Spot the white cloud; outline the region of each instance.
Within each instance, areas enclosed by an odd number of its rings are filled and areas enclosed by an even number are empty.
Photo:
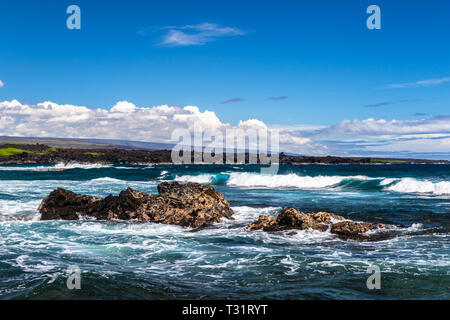
[[[214,40],[219,37],[243,35],[247,33],[240,29],[232,27],[225,27],[212,23],[201,23],[203,24],[192,25],[188,25],[180,27],[166,27],[162,30],[168,30],[166,34],[163,36],[162,43],[163,45],[174,46],[203,45]]]
[[[229,128],[260,129],[268,128],[261,120],[251,119],[239,122],[238,126],[233,126],[220,120],[214,112],[207,110],[201,111],[197,106],[187,106],[183,108],[165,105],[149,107],[138,107],[129,101],[121,101],[115,104],[110,110],[104,109],[89,109],[83,106],[70,105],[66,104],[60,105],[49,101],[32,105],[22,104],[16,100],[0,102],[0,135],[78,138],[90,138],[136,140],[155,142],[170,142],[172,132],[176,129],[187,129],[192,132],[195,126],[199,126],[204,130],[208,129],[224,131]]]
[[[382,119],[377,120],[371,118],[363,120],[346,120],[334,125],[319,131],[319,134],[324,136],[343,137],[358,137],[371,136],[394,135],[416,134],[423,133],[435,133],[450,132],[450,116],[444,116],[427,119],[413,120],[393,120],[389,121]]]
[[[441,84],[446,82],[450,82],[450,77],[443,77],[445,78],[431,79],[427,79],[414,82],[406,83],[393,84],[389,85],[389,88],[401,88],[420,87],[431,86]]]
[[[135,105],[129,102],[125,101],[121,101],[117,103],[116,104],[111,110],[111,112],[130,113],[134,111],[135,111],[136,107]]]
[[[313,131],[326,128],[329,126],[323,125],[317,125],[303,124],[299,124],[297,125],[271,125],[271,128],[280,130],[293,131],[305,132],[309,131]]]
[[[139,107],[129,101],[119,101],[110,109],[90,109],[83,106],[56,103],[48,101],[32,105],[23,104],[16,100],[0,102],[0,135],[73,138],[88,138],[134,140],[171,143],[172,132],[176,129],[187,129],[193,132],[196,125],[203,128],[224,131],[231,128],[263,130],[267,128],[279,130],[281,151],[312,155],[362,155],[385,151],[387,156],[401,153],[414,152],[416,156],[420,152],[448,153],[450,158],[450,115],[417,120],[392,120],[388,121],[383,119],[347,120],[327,127],[307,125],[283,126],[270,126],[258,119],[240,120],[236,126],[221,121],[214,111],[202,110],[196,106],[187,106],[183,107],[164,105],[148,107]]]
[[[450,159],[450,116],[439,116],[433,118],[417,120],[392,120],[388,121],[384,119],[346,120],[323,129],[312,132],[309,136],[313,141],[320,141],[324,144],[328,145],[332,154],[351,155],[366,155],[391,156],[395,157],[400,155],[404,157],[411,155],[415,157],[426,158],[435,157],[439,158]]]
[[[1,88],[5,86],[4,81],[3,83],[0,79],[0,88]]]
[[[398,151],[419,152],[431,152],[429,153],[438,152],[450,152],[450,136],[442,139],[425,139],[419,137],[409,140],[405,140],[393,141],[389,144],[376,146],[367,146],[365,150],[372,151],[379,151],[392,152],[394,153]]]
[[[266,130],[268,129],[267,125],[263,122],[257,119],[251,119],[244,121],[240,120],[238,126],[240,128],[245,130],[247,129]]]

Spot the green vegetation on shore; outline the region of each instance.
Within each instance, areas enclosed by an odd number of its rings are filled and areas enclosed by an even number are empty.
[[[53,152],[58,152],[58,149],[53,147],[47,149],[41,152],[37,151],[33,151],[29,150],[21,149],[13,147],[9,147],[5,148],[0,148],[0,157],[7,157],[12,156],[18,154],[24,153],[39,154],[43,154]]]
[[[403,160],[387,159],[371,159],[372,162],[390,163],[407,163],[407,161]]]
[[[104,153],[92,152],[87,152],[84,154],[88,155],[97,156],[102,156],[106,155]]]
[[[409,162],[405,160],[393,159],[380,159],[366,158],[371,162],[388,163],[394,163],[392,164],[399,163],[407,163]],[[363,159],[361,158],[354,158],[351,160],[356,161],[360,161]]]
[[[0,157],[8,157],[17,154],[28,152],[28,151],[20,149],[14,148],[3,148],[1,149],[0,150]]]

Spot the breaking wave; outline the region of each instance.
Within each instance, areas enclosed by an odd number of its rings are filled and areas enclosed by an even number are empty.
[[[435,182],[429,181],[422,181],[412,178],[403,178],[398,181],[387,187],[386,190],[395,192],[404,193],[416,193],[438,195],[450,195],[450,182],[448,181]]]
[[[18,166],[0,166],[0,171],[46,171],[58,170],[81,169],[96,169],[103,168],[112,167],[112,165],[106,164],[83,164],[75,162],[70,162],[68,163],[58,163],[54,165],[40,166],[32,166],[28,165]]]
[[[413,193],[437,195],[450,195],[450,181],[440,181],[434,182],[425,180],[423,181],[412,178],[398,178],[370,177],[361,175],[351,176],[301,176],[293,173],[276,175],[268,175],[253,173],[240,173],[234,172],[232,173],[210,174],[190,175],[176,176],[175,181],[186,182],[209,183],[215,185],[219,185],[223,184],[234,187],[249,188],[267,188],[272,189],[287,188],[310,189],[336,188],[347,189],[388,191],[402,193]]]
[[[225,184],[229,186],[251,188],[249,187],[262,188],[292,188],[309,189],[324,188],[336,186],[343,182],[353,180],[364,181],[376,179],[364,176],[300,176],[296,174],[272,175],[266,175],[254,173],[234,173],[209,174],[191,175],[185,175],[174,178],[176,181],[218,184]]]
[[[242,187],[254,187],[277,188],[293,188],[308,189],[323,188],[335,186],[347,179],[352,179],[365,180],[370,178],[363,176],[348,177],[342,176],[300,176],[296,174],[274,175],[264,175],[249,173],[231,173],[227,185]]]

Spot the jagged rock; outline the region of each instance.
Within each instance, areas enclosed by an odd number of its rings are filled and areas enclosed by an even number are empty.
[[[88,216],[89,210],[97,206],[101,198],[78,194],[62,188],[59,188],[55,190],[47,197],[43,200],[37,210],[42,213],[42,220],[51,220],[55,219],[70,220],[75,220],[79,219],[77,212],[85,212]]]
[[[386,228],[386,226],[382,224],[374,224],[362,222],[347,221],[343,221],[332,225],[330,232],[336,234],[342,238],[362,239],[367,237],[362,234],[368,231],[377,229],[382,228]]]
[[[247,226],[247,230],[252,231],[262,229],[266,231],[276,231],[274,230],[277,226],[277,222],[276,218],[271,218],[266,215],[260,215],[251,225]]]
[[[127,220],[134,219],[140,221],[145,221],[194,227],[195,228],[204,227],[220,221],[223,217],[231,219],[233,212],[227,200],[211,186],[205,186],[195,183],[180,184],[176,182],[170,183],[165,182],[158,185],[158,195],[147,194],[130,188],[123,191],[117,196],[110,195],[104,199],[85,195],[80,195],[64,189],[57,189],[44,199],[38,209],[42,215],[41,220],[63,219],[68,220],[77,220],[81,217],[91,217],[101,220]]]
[[[324,232],[330,228],[330,232],[335,234],[342,239],[348,239],[365,240],[370,238],[363,234],[369,230],[373,230],[381,228],[388,228],[384,225],[350,221],[341,216],[326,212],[304,213],[295,208],[285,206],[275,219],[262,214],[252,223],[246,229],[250,231],[258,230],[262,229],[264,231],[277,231],[297,229],[301,230],[312,229]],[[335,223],[336,220],[346,220]]]
[[[318,222],[309,215],[300,211],[295,208],[287,207],[283,208],[279,215],[275,218],[270,218],[267,216],[263,215],[256,219],[253,224],[249,225],[246,230],[255,230],[262,229],[265,231],[278,231],[292,229],[297,229],[301,230],[312,229],[322,231],[324,231],[329,227],[325,225]]]
[[[341,216],[335,215],[331,213],[325,212],[314,212],[316,213],[311,213],[310,216],[317,222],[322,223],[329,224],[334,220],[345,220],[345,218]]]

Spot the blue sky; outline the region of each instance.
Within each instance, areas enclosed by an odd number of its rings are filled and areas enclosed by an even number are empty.
[[[271,127],[310,126],[314,129],[335,126],[346,120],[412,121],[408,125],[423,125],[422,119],[444,119],[444,124],[437,129],[409,130],[408,134],[435,134],[430,139],[444,139],[444,144],[433,149],[409,150],[407,145],[401,150],[412,153],[450,153],[446,125],[450,102],[450,21],[448,17],[450,2],[446,1],[222,1],[28,1],[0,2],[0,98],[0,102],[17,100],[24,105],[35,105],[47,101],[59,104],[109,109],[120,101],[128,101],[139,107],[164,105],[184,107],[188,105],[197,106],[201,112],[209,109],[224,123],[235,125],[248,119],[257,119]],[[81,30],[68,30],[66,26],[66,7],[76,3],[81,9]],[[381,30],[369,30],[366,26],[366,7],[376,3],[381,9]],[[313,140],[327,143],[334,153],[340,153],[333,146],[345,139],[362,138],[346,133],[317,137]],[[0,130],[4,135],[21,133],[10,125]],[[357,147],[359,151],[347,150],[352,154],[377,150]],[[317,133],[307,131],[293,134],[309,137]],[[391,139],[384,134],[378,139]]]

